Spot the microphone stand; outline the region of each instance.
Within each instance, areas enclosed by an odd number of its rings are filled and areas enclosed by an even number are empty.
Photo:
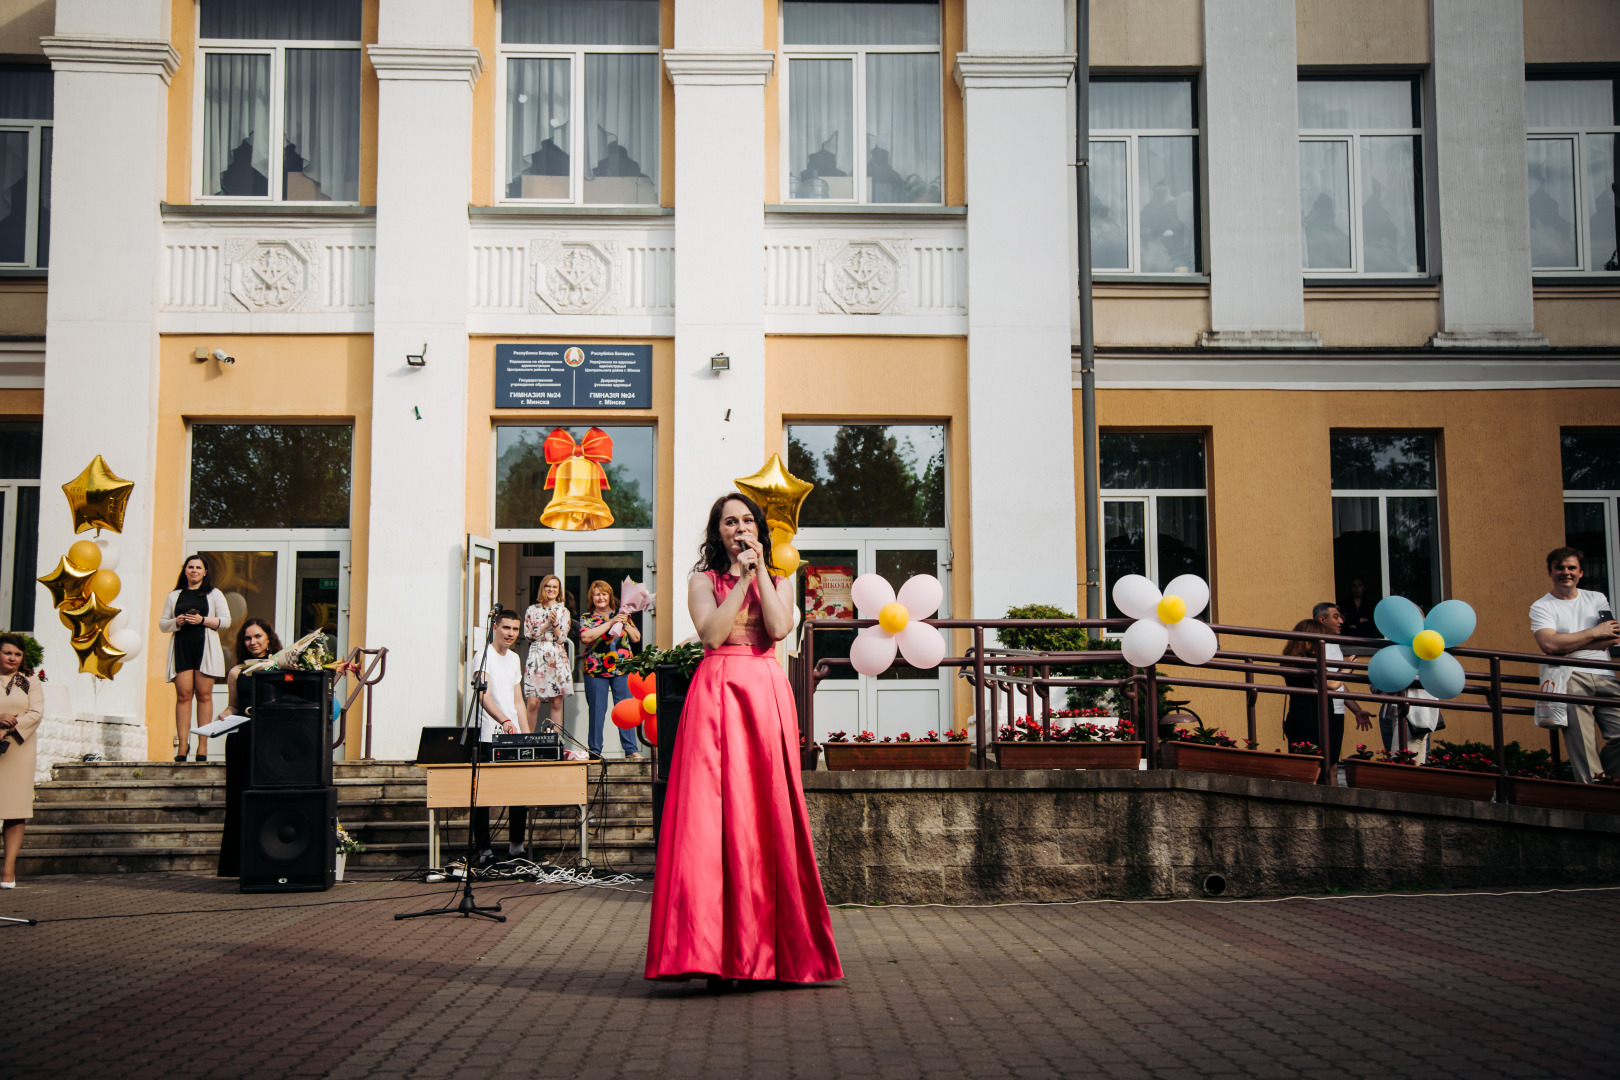
[[[470,760],[471,765],[466,866],[461,886],[459,903],[454,907],[449,906],[407,913],[395,913],[395,921],[433,915],[459,915],[465,918],[475,915],[503,923],[507,920],[498,901],[492,906],[476,905],[472,883],[478,855],[472,820],[477,808],[478,769],[480,756],[482,698],[487,688],[486,663],[499,609],[497,605],[491,609],[478,667],[471,680],[472,693],[463,724],[462,745],[471,747]]]

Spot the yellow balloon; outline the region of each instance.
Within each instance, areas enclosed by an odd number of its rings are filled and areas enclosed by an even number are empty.
[[[101,455],[97,455],[79,476],[62,486],[72,512],[76,533],[92,529],[107,529],[121,533],[128,502],[134,483],[114,475]]]
[[[121,581],[116,572],[109,570],[99,570],[90,577],[88,584],[88,591],[105,603],[110,604],[119,594],[121,587]]]
[[[53,606],[60,608],[66,605],[76,605],[81,603],[86,591],[91,572],[79,569],[73,566],[66,557],[61,557],[58,566],[53,572],[37,579],[44,584],[53,597]]]
[[[80,601],[70,601],[58,609],[61,622],[70,629],[76,645],[86,645],[99,633],[105,630],[112,620],[120,614],[120,609],[110,606],[94,593],[88,591]]]
[[[774,453],[755,474],[735,479],[738,491],[750,497],[761,507],[773,532],[779,528],[790,536],[797,531],[799,514],[804,500],[813,489],[813,485],[798,478],[789,473],[779,454]]]
[[[879,626],[884,630],[890,633],[898,633],[904,630],[909,622],[909,612],[905,606],[897,602],[893,602],[884,606],[879,612],[878,619]]]
[[[1445,643],[1443,637],[1435,630],[1425,630],[1418,633],[1414,638],[1411,644],[1414,652],[1421,660],[1430,661],[1437,659],[1445,651]]]
[[[645,712],[649,714],[656,714],[657,700],[655,691],[654,693],[648,693],[642,700],[642,707]]]
[[[71,545],[67,555],[68,562],[77,569],[88,573],[92,573],[99,569],[101,561],[101,549],[92,540],[77,540]]]
[[[1166,624],[1176,624],[1186,616],[1186,603],[1181,597],[1170,595],[1162,598],[1157,607],[1157,613],[1160,620]]]
[[[787,577],[794,573],[802,563],[799,551],[790,543],[776,541],[773,535],[772,559],[771,563],[772,567],[780,576]]]
[[[80,673],[89,673],[100,679],[111,680],[122,666],[126,653],[113,647],[107,640],[104,632],[98,632],[86,641],[76,640],[71,644],[79,660]]]

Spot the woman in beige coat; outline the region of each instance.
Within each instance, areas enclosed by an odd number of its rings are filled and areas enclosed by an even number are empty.
[[[0,814],[3,824],[4,858],[0,879],[0,888],[14,888],[16,862],[23,840],[26,820],[32,817],[36,746],[35,735],[42,716],[43,704],[42,686],[39,680],[23,670],[26,652],[24,640],[16,634],[0,634],[0,749]]]

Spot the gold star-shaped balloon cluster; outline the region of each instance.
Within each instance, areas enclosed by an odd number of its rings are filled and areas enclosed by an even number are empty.
[[[735,480],[738,490],[755,501],[764,512],[772,546],[771,568],[784,577],[793,574],[801,563],[799,553],[791,542],[798,529],[798,518],[804,501],[815,486],[790,474],[779,454],[774,453],[756,473]]]
[[[110,604],[121,591],[121,582],[115,570],[120,552],[112,540],[99,537],[102,530],[121,532],[133,483],[116,476],[98,454],[78,477],[62,486],[72,513],[76,533],[95,528],[98,538],[75,540],[54,571],[38,579],[50,592],[63,624],[72,632],[72,646],[79,659],[79,671],[111,680],[125,661],[139,652],[143,641],[139,632],[124,625],[128,618]]]

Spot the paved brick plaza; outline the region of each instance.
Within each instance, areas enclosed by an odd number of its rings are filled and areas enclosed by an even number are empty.
[[[8,1077],[568,1077],[988,1077],[1615,1076],[1620,1044],[1620,889],[1497,897],[1467,894],[1250,902],[1099,904],[989,909],[839,909],[832,914],[848,980],[824,987],[710,996],[695,984],[648,985],[641,979],[648,892],[507,885],[481,890],[482,902],[505,896],[506,925],[448,917],[397,924],[390,915],[444,899],[447,887],[376,880],[344,884],[325,894],[241,896],[229,881],[175,874],[35,878],[0,896],[0,913],[39,917],[39,927],[0,927],[7,1009],[0,1035],[0,1073]]]

